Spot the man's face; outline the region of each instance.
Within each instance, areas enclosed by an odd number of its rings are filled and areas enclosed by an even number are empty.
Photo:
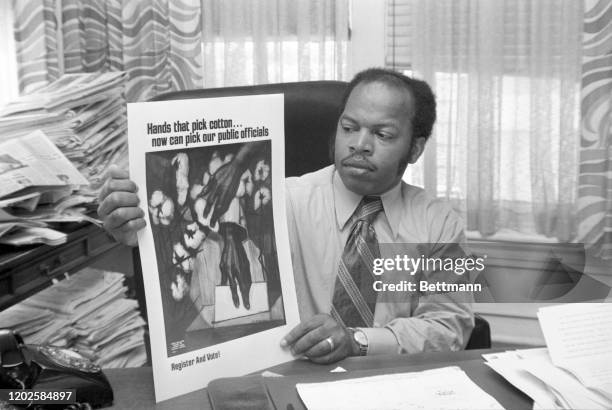
[[[378,195],[384,193],[400,181],[406,164],[402,162],[411,150],[412,133],[411,118],[414,108],[413,97],[404,89],[396,89],[382,82],[360,83],[351,92],[338,123],[335,140],[335,165],[343,182],[348,189],[360,195]],[[421,151],[425,140],[420,138],[416,148]],[[419,151],[415,157],[411,156],[410,163],[418,158]]]

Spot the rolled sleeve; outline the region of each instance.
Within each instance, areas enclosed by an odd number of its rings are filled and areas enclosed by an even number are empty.
[[[366,335],[368,342],[368,348],[367,355],[388,354],[395,354],[400,352],[398,341],[392,330],[384,327],[382,328],[360,328]]]

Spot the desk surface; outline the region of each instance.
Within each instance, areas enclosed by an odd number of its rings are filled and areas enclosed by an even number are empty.
[[[348,358],[338,363],[331,365],[319,365],[304,361],[296,361],[285,363],[268,369],[284,375],[295,375],[322,372],[328,372],[339,365],[350,371],[405,367],[415,371],[452,365],[456,365],[462,368],[474,382],[494,397],[506,408],[519,409],[532,409],[532,402],[528,397],[508,383],[494,371],[484,364],[480,354],[493,350],[473,350],[454,353],[428,353],[413,355],[391,355]],[[115,409],[143,409],[147,408],[166,409],[212,409],[205,389],[200,390],[159,403],[155,404],[153,385],[152,371],[149,367],[126,369],[110,369],[105,371],[115,393]]]

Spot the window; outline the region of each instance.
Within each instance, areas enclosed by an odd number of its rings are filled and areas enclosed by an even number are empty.
[[[413,73],[429,82],[438,98],[437,122],[423,159],[404,176],[407,181],[423,186],[432,193],[450,199],[467,218],[468,228],[489,236],[504,228],[531,234],[543,234],[567,241],[574,234],[578,168],[582,18],[583,11],[579,2],[569,0],[545,1],[509,0],[501,3],[484,0],[447,1],[439,0],[391,0],[387,2],[388,20],[386,63],[389,67]]]

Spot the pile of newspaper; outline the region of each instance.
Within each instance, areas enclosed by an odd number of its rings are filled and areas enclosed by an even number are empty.
[[[50,224],[65,222],[96,221],[85,214],[94,206],[95,196],[76,194],[75,190],[88,185],[88,181],[49,139],[42,131],[38,130],[17,138],[0,141],[0,244],[25,245],[35,243],[43,243],[51,245],[59,245],[67,240],[67,234],[50,228]]]
[[[518,350],[482,355],[489,366],[534,400],[534,409],[612,409],[612,314],[612,303],[574,303],[540,308],[538,316],[548,348]]]
[[[0,108],[0,141],[27,135],[36,130],[42,130],[52,141],[77,167],[81,173],[87,177],[93,190],[99,189],[105,170],[113,163],[127,168],[127,142],[126,133],[127,127],[126,104],[124,93],[126,74],[122,72],[114,72],[97,73],[67,74],[53,82]]]
[[[104,368],[131,367],[143,366],[147,360],[144,338],[144,321],[139,314],[137,302],[126,297],[127,289],[124,284],[124,275],[119,273],[87,268],[61,281],[18,304],[0,312],[0,322],[3,327],[11,328],[21,334],[27,344],[50,344],[76,350]]]

